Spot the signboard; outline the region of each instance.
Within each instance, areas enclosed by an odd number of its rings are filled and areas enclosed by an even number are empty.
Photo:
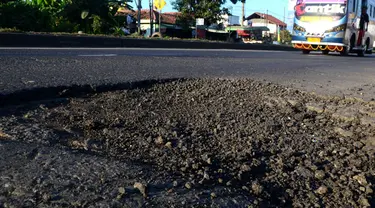
[[[197,26],[200,25],[204,25],[204,19],[202,18],[197,18],[196,20],[196,24]]]
[[[154,5],[157,9],[162,10],[166,4],[166,1],[164,0],[154,0],[153,5],[154,3]]]
[[[289,0],[287,14],[287,22],[286,20],[287,26],[287,30],[289,30],[292,34],[293,29],[295,14],[295,7],[297,3],[297,0]]]

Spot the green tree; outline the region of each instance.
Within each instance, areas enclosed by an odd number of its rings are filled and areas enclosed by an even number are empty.
[[[194,20],[197,18],[205,18],[205,25],[210,25],[217,22],[217,21],[222,19],[221,15],[228,14],[228,8],[221,8],[226,2],[226,0],[176,0],[172,2],[172,7],[182,14],[178,17],[178,23],[183,26],[187,26],[194,25]]]
[[[129,9],[132,9],[129,4],[133,0],[75,0],[68,4],[67,4],[64,10],[64,15],[71,22],[77,23],[81,25],[81,29],[83,29],[87,32],[93,32],[94,29],[96,33],[100,31],[103,32],[108,31],[112,27],[116,27],[120,25],[118,19],[115,15],[119,7],[125,7]],[[89,28],[89,24],[91,27],[95,27],[95,29]]]
[[[280,33],[280,39],[282,43],[290,43],[292,39],[291,33],[287,30],[281,30]]]
[[[26,0],[27,5],[28,4],[37,6],[41,8],[60,8],[64,6],[67,3],[71,2],[71,0],[38,0]]]
[[[0,27],[7,28],[15,28],[20,30],[29,31],[63,32],[76,32],[83,29],[87,32],[102,33],[109,33],[111,28],[118,32],[121,25],[125,20],[125,17],[117,16],[115,15],[120,7],[132,9],[129,4],[133,0],[16,0],[12,1],[6,0],[0,0]]]

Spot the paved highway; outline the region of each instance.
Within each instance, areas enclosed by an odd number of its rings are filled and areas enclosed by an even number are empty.
[[[38,87],[65,86],[75,84],[87,84],[98,85],[110,83],[119,83],[138,80],[153,79],[203,77],[238,78],[250,78],[270,81],[306,90],[324,93],[354,95],[365,98],[375,98],[374,90],[375,70],[375,56],[369,56],[362,58],[356,56],[342,57],[335,54],[325,55],[316,52],[306,56],[299,52],[267,51],[212,50],[168,49],[136,49],[132,48],[110,49],[96,49],[82,48],[78,49],[64,48],[0,48],[0,93],[5,94],[24,89],[29,89]]]

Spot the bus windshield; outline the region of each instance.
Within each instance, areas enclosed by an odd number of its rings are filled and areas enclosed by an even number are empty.
[[[297,0],[295,8],[295,17],[300,21],[305,22],[328,21],[337,21],[341,19],[345,16],[346,12],[346,0]]]

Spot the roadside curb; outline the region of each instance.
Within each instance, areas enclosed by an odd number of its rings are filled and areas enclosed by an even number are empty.
[[[291,51],[297,51],[293,47],[277,45],[253,44],[225,43],[217,42],[190,41],[184,40],[169,40],[147,39],[123,38],[110,37],[86,36],[53,35],[49,34],[35,34],[13,33],[0,33],[0,47],[87,47],[110,48],[169,48],[203,49],[227,49],[250,50],[268,50]]]

